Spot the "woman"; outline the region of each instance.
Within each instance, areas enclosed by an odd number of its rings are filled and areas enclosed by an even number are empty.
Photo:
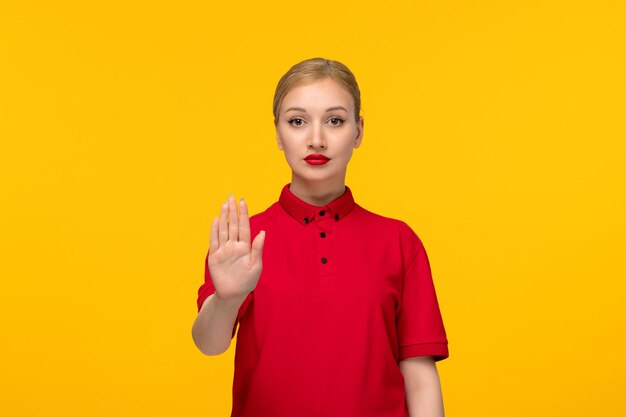
[[[192,328],[193,341],[205,355],[218,355],[227,350],[239,324],[235,356],[232,417],[356,416],[369,417],[444,416],[441,389],[435,362],[448,357],[447,341],[426,252],[420,239],[405,222],[375,214],[358,205],[345,181],[347,165],[354,149],[361,145],[364,124],[360,112],[360,92],[354,76],[347,67],[339,62],[315,57],[294,65],[280,80],[275,92],[273,112],[278,146],[284,153],[292,172],[291,182],[284,186],[277,201],[263,212],[250,217],[243,199],[238,204],[232,194],[221,207],[220,216],[213,219],[209,249],[205,263],[205,281],[198,290],[198,315]]]

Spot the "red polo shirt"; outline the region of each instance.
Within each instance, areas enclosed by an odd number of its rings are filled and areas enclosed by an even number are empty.
[[[426,251],[419,237],[405,222],[372,213],[355,203],[351,190],[346,186],[342,195],[324,206],[311,205],[294,195],[287,184],[283,187],[278,201],[262,212],[250,217],[252,239],[262,230],[266,231],[263,255],[263,269],[256,287],[243,302],[233,329],[233,338],[239,324],[235,355],[232,417],[407,417],[404,380],[397,363],[404,358],[431,355],[438,361],[448,357],[447,338],[439,308]],[[199,287],[197,303],[199,311],[205,299],[215,291],[207,265],[208,253],[205,262],[205,282]]]

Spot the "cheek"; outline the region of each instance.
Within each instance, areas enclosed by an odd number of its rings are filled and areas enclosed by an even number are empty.
[[[283,137],[283,149],[282,149],[284,153],[286,158],[289,160],[293,160],[293,159],[298,157],[299,151],[297,142],[293,141],[293,138],[287,138]]]
[[[353,136],[348,138],[343,138],[346,139],[342,142],[343,144],[342,148],[341,153],[347,156],[351,156],[350,155],[353,151],[354,140]]]
[[[293,153],[297,146],[293,141],[289,140],[283,140],[283,147],[284,151],[288,154]]]
[[[306,137],[303,133],[297,132],[281,132],[280,135],[285,151],[297,149],[300,149],[306,141]]]

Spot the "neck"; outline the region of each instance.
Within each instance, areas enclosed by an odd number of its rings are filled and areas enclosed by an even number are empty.
[[[292,175],[291,184],[289,189],[295,196],[308,203],[315,206],[323,206],[327,204],[342,195],[345,191],[345,177],[338,180],[334,179],[324,180],[319,181],[315,180],[306,180]]]

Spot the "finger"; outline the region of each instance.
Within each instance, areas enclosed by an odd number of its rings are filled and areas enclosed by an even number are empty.
[[[220,214],[218,234],[219,242],[220,247],[226,243],[228,239],[228,230],[227,217],[228,215],[227,210],[227,206],[228,208],[227,202],[224,202],[221,207]]]
[[[238,222],[237,205],[234,197],[231,193],[228,198],[229,214],[229,240],[234,241],[238,241]]]
[[[239,204],[240,213],[239,222],[239,241],[250,243],[250,229],[248,212],[247,205],[242,197]]]
[[[210,243],[209,252],[213,252],[218,249],[219,245],[218,238],[218,232],[217,234],[218,226],[218,218],[219,217],[215,216],[212,223],[210,234]]]
[[[261,230],[254,239],[252,244],[251,257],[251,264],[255,264],[258,262],[262,261],[262,256],[265,239],[265,231]]]

